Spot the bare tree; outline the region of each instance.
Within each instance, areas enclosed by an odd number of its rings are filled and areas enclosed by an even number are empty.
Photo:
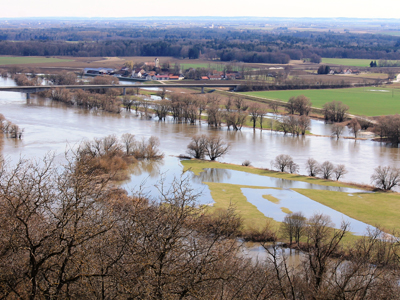
[[[348,171],[346,169],[344,164],[340,164],[338,165],[334,168],[333,173],[337,181],[346,174],[347,174]]]
[[[272,110],[275,115],[277,115],[278,114],[279,106],[276,102],[273,102],[269,103],[269,106],[271,110]]]
[[[246,111],[249,106],[247,104],[244,99],[240,97],[236,97],[234,100],[235,105],[240,113],[240,111]]]
[[[163,100],[164,100],[166,95],[166,90],[164,86],[163,88],[162,88],[157,92],[157,96],[158,96]]]
[[[337,140],[339,139],[339,138],[342,134],[344,130],[345,125],[336,123],[332,125],[331,130],[332,136],[336,136]]]
[[[134,135],[129,133],[126,133],[122,135],[121,140],[123,144],[125,151],[126,155],[130,156],[131,155],[133,154],[136,146],[135,136]]]
[[[288,101],[286,106],[286,110],[287,110],[289,114],[293,115],[295,113],[296,109],[296,104],[295,99],[297,98],[293,97],[290,97]]]
[[[304,270],[307,274],[306,282],[307,286],[306,289],[310,299],[316,299],[315,295],[323,293],[323,284],[327,279],[327,272],[332,254],[336,253],[339,249],[341,241],[349,230],[349,223],[343,222],[342,223],[339,230],[331,229],[334,225],[329,216],[321,214],[315,214],[307,220],[307,226],[305,231],[306,241],[307,264],[304,265]]]
[[[294,169],[295,168],[293,165],[294,163],[292,157],[289,155],[283,154],[281,154],[277,156],[273,162],[273,166],[278,170],[281,172],[285,172],[291,165]]]
[[[253,123],[253,129],[255,129],[257,120],[259,115],[259,112],[261,108],[259,104],[254,103],[249,106],[249,113],[251,118],[250,118]]]
[[[225,143],[222,139],[222,138],[218,136],[216,137],[208,137],[207,140],[207,144],[206,148],[205,153],[210,159],[210,160],[214,161],[215,159],[220,157],[227,153],[230,147],[230,145]]]
[[[204,135],[198,136],[200,135],[197,135],[193,137],[191,141],[187,147],[188,148],[187,153],[194,158],[199,159],[203,159],[205,155],[207,144],[207,137]]]
[[[281,225],[281,230],[284,236],[288,238],[289,238],[289,243],[292,244],[293,238],[297,244],[298,243],[299,243],[301,236],[303,235],[306,224],[306,219],[302,213],[300,212],[297,212],[286,215]]]
[[[312,104],[309,98],[308,98],[303,95],[300,95],[296,97],[295,102],[295,109],[300,115],[300,116],[304,115],[308,116],[312,106]]]
[[[335,167],[331,162],[327,161],[323,162],[320,167],[322,175],[323,178],[329,180],[334,172]]]
[[[354,118],[348,123],[347,127],[348,126],[350,130],[354,135],[354,136],[356,139],[359,131],[360,131],[361,127],[356,118]]]
[[[208,124],[211,126],[217,127],[221,126],[223,115],[221,108],[219,106],[218,102],[213,102],[212,104],[211,102],[207,109],[208,120]]]
[[[227,113],[226,114],[226,121],[228,129],[232,126],[233,129],[237,131],[241,129],[246,120],[247,116],[247,114],[243,112],[240,112],[232,111]]]
[[[289,173],[293,174],[294,173],[298,173],[299,169],[299,165],[295,163],[293,161],[289,162],[289,163],[287,167],[287,171],[288,169]]]
[[[395,167],[387,166],[385,167],[379,166],[373,170],[375,171],[371,177],[371,180],[376,187],[385,190],[390,190],[394,187],[400,184],[400,169]]]
[[[263,108],[260,108],[259,112],[258,113],[259,122],[261,130],[263,127],[263,121],[264,117],[267,113],[267,110]],[[271,125],[271,129],[272,131],[272,127]]]
[[[331,101],[333,102],[328,102],[324,104],[323,109],[325,120],[325,121],[330,122],[343,122],[346,116],[346,112],[348,111],[349,107],[341,102],[342,101]]]
[[[302,115],[298,120],[298,126],[300,131],[302,135],[305,135],[306,131],[311,129],[311,123],[310,118],[306,115]]]
[[[321,172],[320,165],[315,159],[311,158],[309,158],[306,163],[306,169],[309,177],[310,176],[314,177],[316,176]]]

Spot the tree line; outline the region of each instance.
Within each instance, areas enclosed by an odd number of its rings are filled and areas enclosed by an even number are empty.
[[[129,28],[91,27],[80,26],[79,28],[67,26],[63,28],[4,28],[0,33],[0,55],[38,56],[172,56],[180,58],[195,58],[218,59],[224,61],[240,61],[258,63],[286,63],[291,59],[299,60],[306,59],[316,63],[321,62],[321,57],[377,59],[382,60],[382,65],[391,66],[387,63],[383,63],[384,60],[399,60],[400,56],[398,52],[399,40],[396,36],[373,34],[342,34],[330,32],[317,32],[279,31],[224,29],[216,30],[195,27],[185,28],[166,28],[162,29],[138,27]]]

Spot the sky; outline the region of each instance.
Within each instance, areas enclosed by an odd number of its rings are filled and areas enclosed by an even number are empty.
[[[365,18],[400,18],[400,0],[375,1],[365,0],[266,0],[201,0],[197,1],[189,0],[70,0],[3,0],[0,9],[0,18],[33,17],[134,17],[157,16],[245,16],[268,17],[342,17]]]

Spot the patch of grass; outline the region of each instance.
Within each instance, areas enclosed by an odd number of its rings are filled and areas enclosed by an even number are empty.
[[[321,61],[322,64],[333,64],[347,66],[366,67],[370,67],[370,62],[376,60],[370,59],[354,59],[334,58],[322,58]],[[380,60],[376,59],[377,62]]]
[[[374,116],[394,114],[400,112],[400,90],[391,88],[381,87],[362,87],[360,88],[330,89],[312,90],[296,90],[274,91],[248,92],[243,94],[264,98],[277,100],[288,101],[290,97],[295,97],[299,95],[304,95],[311,100],[313,107],[322,108],[325,103],[333,101],[333,100],[340,101],[349,106],[349,113],[359,115]]]
[[[275,204],[279,204],[280,202],[281,201],[277,198],[271,195],[262,195],[263,198]]]
[[[292,211],[287,208],[283,207],[281,207],[281,211],[287,214],[289,214],[294,213]]]
[[[256,168],[249,166],[243,166],[231,164],[215,162],[211,161],[199,160],[191,159],[193,160],[182,160],[181,162],[184,167],[185,172],[190,169],[194,174],[198,175],[206,168],[211,168],[228,169],[246,172],[259,175],[285,179],[290,180],[307,182],[308,183],[330,186],[349,187],[354,188],[354,185],[344,184],[340,182],[335,181],[331,181],[313,177],[309,177],[301,175],[277,172],[269,170]],[[360,186],[356,188],[362,189]]]
[[[222,183],[206,183],[211,191],[211,195],[215,202],[212,208],[211,206],[211,211],[217,210],[222,208],[225,209],[231,204],[235,207],[238,213],[243,219],[245,229],[251,228],[260,229],[265,225],[268,220],[273,228],[278,229],[280,222],[275,221],[272,219],[267,217],[257,209],[257,207],[250,203],[241,191],[241,188],[248,187],[250,186],[245,186]],[[250,188],[258,188],[252,186]],[[265,188],[264,186],[259,188]]]
[[[222,71],[224,67],[224,64],[206,63],[183,63],[179,65],[181,65],[181,69],[184,70],[191,68],[195,68],[195,69],[199,68],[214,69],[220,71]]]
[[[400,196],[396,193],[384,193],[380,192],[374,193],[351,194],[354,196],[349,196],[348,193],[321,190],[301,189],[293,189],[297,192],[311,199],[338,211],[352,218],[373,226],[380,225],[388,232],[392,230],[398,230],[400,225]]]
[[[49,58],[45,57],[6,57],[2,56],[4,57],[0,57],[0,65],[5,65],[30,64],[45,63],[66,62],[72,61],[74,60],[65,59],[61,59],[50,57]]]

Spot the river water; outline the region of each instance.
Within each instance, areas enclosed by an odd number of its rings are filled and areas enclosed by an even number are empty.
[[[344,181],[369,184],[373,169],[380,165],[399,166],[400,154],[398,148],[394,148],[372,141],[356,141],[342,138],[338,140],[327,137],[318,137],[312,136],[296,137],[266,130],[262,131],[245,128],[238,132],[229,131],[225,128],[217,129],[209,128],[205,123],[193,125],[174,123],[170,117],[164,122],[139,117],[133,112],[123,112],[119,115],[98,111],[89,111],[73,107],[69,107],[64,104],[34,96],[28,101],[25,94],[12,92],[0,92],[0,111],[7,119],[24,128],[23,140],[3,138],[2,155],[13,164],[21,158],[42,158],[47,152],[55,152],[57,160],[63,161],[65,151],[76,146],[82,140],[114,134],[120,136],[124,133],[133,133],[138,139],[156,136],[160,139],[160,147],[165,155],[164,159],[155,163],[142,162],[133,168],[131,180],[125,183],[125,187],[129,190],[137,189],[141,185],[146,186],[150,195],[156,190],[153,185],[159,180],[160,174],[167,178],[168,185],[174,176],[178,177],[182,172],[182,166],[175,156],[185,153],[192,136],[197,134],[218,135],[231,144],[231,151],[219,161],[240,164],[245,160],[250,160],[253,166],[263,168],[271,168],[270,162],[279,154],[289,154],[300,167],[300,173],[305,174],[305,163],[308,158],[312,157],[321,162],[328,160],[335,164],[345,164],[349,172],[345,175]],[[307,215],[317,210],[331,215],[338,227],[343,216],[316,206],[307,202],[309,199],[289,189],[294,188],[320,188],[308,186],[296,186],[303,183],[288,181],[280,181],[276,179],[232,171],[205,170],[198,176],[192,176],[189,180],[196,190],[202,192],[201,202],[207,204],[213,202],[208,187],[202,182],[225,182],[235,184],[253,185],[282,188],[280,191],[271,189],[262,190],[242,189],[243,194],[266,215],[280,221],[284,215],[279,206],[275,207],[263,198],[263,194],[270,194],[281,200],[285,207],[293,211],[298,211],[298,201],[304,201],[304,207],[312,207],[303,212]],[[319,121],[313,121],[311,131],[322,135],[329,131],[329,126]],[[365,232],[366,224],[354,220],[350,220],[355,227],[353,231],[359,233]],[[0,79],[0,86],[15,86],[14,81],[10,79]],[[352,193],[357,191],[348,190],[344,192]]]
[[[153,135],[160,138],[161,148],[166,156],[184,154],[192,136],[198,134],[218,135],[231,144],[231,151],[219,161],[240,164],[246,160],[250,160],[253,166],[263,168],[271,168],[270,162],[279,154],[289,154],[300,167],[300,174],[305,174],[305,163],[308,158],[312,157],[321,163],[327,159],[335,164],[344,164],[348,170],[343,181],[355,182],[363,184],[370,184],[370,177],[376,167],[380,165],[400,166],[400,155],[399,148],[395,148],[367,140],[335,139],[327,137],[302,136],[296,137],[266,130],[262,131],[245,128],[238,132],[230,131],[224,128],[218,130],[209,128],[205,123],[196,125],[178,124],[169,119],[165,122],[159,122],[155,120],[146,120],[136,116],[134,112],[117,115],[96,111],[88,111],[72,107],[68,107],[61,103],[54,102],[33,96],[31,100],[26,100],[25,94],[12,92],[0,92],[0,112],[8,119],[26,130],[21,142],[5,138],[3,154],[13,160],[18,159],[20,155],[27,157],[39,157],[48,151],[64,152],[67,143],[72,146],[85,138],[102,137],[111,134],[121,135],[127,132],[134,134],[139,138],[143,137],[147,138]],[[330,131],[323,122],[313,121],[311,132],[323,134]],[[10,79],[0,79],[0,86],[12,86],[16,84]]]

